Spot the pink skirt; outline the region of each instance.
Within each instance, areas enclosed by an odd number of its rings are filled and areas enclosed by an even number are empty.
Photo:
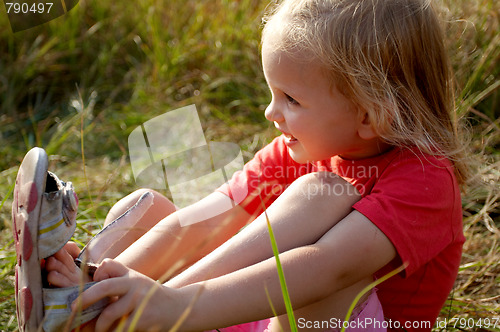
[[[324,331],[335,332],[339,332],[344,324],[346,327],[345,331],[354,332],[360,331],[371,332],[382,332],[387,331],[382,307],[375,290],[369,296],[365,302],[355,308],[349,321],[343,324],[341,320],[331,320],[324,322],[307,322],[311,328],[317,324],[325,323],[329,327],[325,327]],[[241,324],[219,329],[222,332],[266,332],[271,331],[271,319],[266,319],[264,320]],[[300,320],[300,317],[297,317],[299,330],[301,329],[301,323],[305,324],[306,322]],[[217,332],[214,330],[210,332]]]

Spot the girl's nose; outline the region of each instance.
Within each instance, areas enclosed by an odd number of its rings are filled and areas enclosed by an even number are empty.
[[[281,112],[278,107],[276,101],[275,103],[274,98],[265,110],[265,115],[266,119],[272,122],[280,122],[284,120],[283,114]]]

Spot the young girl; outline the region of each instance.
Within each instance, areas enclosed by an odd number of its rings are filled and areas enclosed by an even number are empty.
[[[264,148],[225,186],[203,200],[183,210],[183,214],[200,221],[183,228],[179,222],[179,211],[163,196],[154,192],[153,204],[139,220],[126,220],[124,228],[152,228],[144,234],[130,232],[118,242],[98,241],[89,250],[90,259],[101,263],[93,278],[97,283],[80,296],[83,308],[107,296],[113,299],[98,318],[95,327],[98,332],[108,330],[124,316],[126,326],[133,321],[137,330],[178,328],[199,331],[232,326],[229,331],[290,330],[266,223],[267,217],[274,230],[297,324],[300,330],[336,330],[357,294],[371,282],[404,265],[405,269],[362,298],[354,312],[348,327],[363,330],[430,330],[455,281],[463,242],[459,185],[465,181],[466,173],[453,112],[452,79],[439,20],[429,0],[284,0],[267,18],[262,41],[262,58],[264,73],[273,97],[264,115],[283,133]],[[48,279],[53,285],[70,286],[80,278],[68,253],[79,249],[68,246],[47,261]],[[205,218],[205,212],[236,196],[235,188],[248,193],[243,201],[222,214]],[[110,222],[135,203],[146,190],[141,190],[126,197],[112,208],[106,222]]]

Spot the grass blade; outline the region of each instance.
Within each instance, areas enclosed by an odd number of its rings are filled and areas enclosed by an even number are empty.
[[[403,271],[408,265],[408,263],[404,263],[404,264],[376,280],[375,280],[360,291],[351,304],[345,317],[344,322],[348,322],[357,303],[358,303],[362,296],[375,287],[386,280],[399,273]],[[347,327],[343,324],[341,331],[342,332],[344,332],[346,328]]]
[[[290,327],[292,332],[296,332],[298,331],[294,315],[292,306],[287,287],[285,278],[279,257],[279,253],[273,231],[266,210],[264,212],[270,237],[273,253],[275,258],[282,292],[287,314],[289,321]]]

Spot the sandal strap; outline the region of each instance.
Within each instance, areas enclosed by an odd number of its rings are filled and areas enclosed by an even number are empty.
[[[102,311],[109,301],[104,299],[77,313],[72,317],[71,303],[84,291],[96,284],[96,282],[86,283],[83,287],[78,286],[63,288],[46,288],[42,289],[44,306],[44,317],[43,328],[45,332],[59,331],[63,331],[68,323],[68,321],[72,319],[70,329],[73,329],[97,317]]]

